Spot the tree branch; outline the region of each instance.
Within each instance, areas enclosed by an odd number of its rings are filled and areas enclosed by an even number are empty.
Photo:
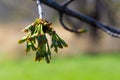
[[[69,29],[64,23],[63,20],[63,14],[64,13],[60,12],[59,13],[60,17],[59,15],[59,20],[64,29],[65,29],[71,32],[80,33],[78,30]],[[62,4],[64,7],[65,8],[73,1],[75,0],[68,0],[66,1]]]
[[[60,22],[64,29],[65,29],[71,32],[78,33],[82,33],[87,31],[87,30],[82,28],[78,30],[68,28],[64,23],[63,20],[63,15],[64,14],[60,13],[60,19],[59,17]]]
[[[82,21],[87,23],[102,30],[110,35],[114,37],[119,37],[120,39],[120,30],[114,28],[108,25],[106,25],[92,18],[82,14],[83,13],[80,13],[73,11],[70,9],[66,7],[63,6],[65,5],[60,5],[60,4],[53,0],[40,0],[38,1],[42,1],[40,2],[52,8],[57,10],[58,12],[63,13],[70,16]]]
[[[65,1],[62,5],[65,7],[67,7],[70,3],[74,1],[75,0],[69,0]]]

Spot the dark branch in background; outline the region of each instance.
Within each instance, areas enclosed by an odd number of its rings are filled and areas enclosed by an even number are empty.
[[[70,3],[74,1],[75,0],[68,0],[62,4],[64,7],[67,7]]]
[[[79,33],[79,31],[77,30],[70,29],[64,24],[63,19],[63,13],[61,12],[59,12],[60,18],[59,19],[61,24],[64,28],[65,29],[71,32]],[[65,8],[74,0],[68,0],[62,4],[64,7]]]
[[[65,29],[71,32],[77,33],[81,33],[86,32],[86,29],[81,29],[77,30],[73,29],[70,29],[64,24],[63,19],[63,15],[64,14],[60,13],[60,22],[61,24],[64,28]]]
[[[55,1],[53,0],[40,0],[41,2],[42,3],[50,7],[55,9],[59,12],[63,14],[63,13],[70,16],[82,21],[87,23],[102,30],[110,35],[114,37],[120,37],[120,30],[116,29],[111,26],[103,24],[96,20],[92,18],[77,12],[73,11],[72,10],[68,8],[63,5],[61,5]],[[69,4],[68,2],[67,5]]]

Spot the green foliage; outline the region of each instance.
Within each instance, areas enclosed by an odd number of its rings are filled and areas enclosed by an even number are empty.
[[[22,38],[22,39],[17,42],[20,44],[26,42],[26,53],[27,53],[31,50],[35,51],[36,53],[35,61],[39,61],[43,59],[45,59],[47,63],[50,63],[51,56],[51,52],[50,48],[55,48],[53,49],[55,50],[53,51],[58,52],[58,50],[59,48],[68,47],[68,46],[64,40],[59,37],[59,36],[51,26],[52,23],[50,23],[47,21],[43,19],[36,19],[32,24],[26,27],[23,31],[29,34],[26,34],[28,35]],[[47,33],[50,37],[51,35],[52,40],[51,38],[52,42],[51,47],[50,47],[47,39],[46,35]]]
[[[51,62],[52,64],[47,65],[49,64],[44,63],[44,61],[41,61],[41,64],[39,64],[36,62],[35,62],[28,58],[26,59],[25,60],[20,58],[22,60],[7,60],[9,58],[4,58],[5,60],[0,62],[1,66],[0,67],[0,80],[120,80],[120,55],[111,56],[107,55],[105,56],[80,56],[62,57],[63,58],[55,57]]]

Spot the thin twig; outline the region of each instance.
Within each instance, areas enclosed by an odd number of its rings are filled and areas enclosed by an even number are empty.
[[[38,8],[38,14],[40,19],[42,19],[42,15],[43,15],[41,4],[41,0],[36,0],[36,1]]]
[[[59,20],[64,29],[65,29],[71,32],[80,33],[80,31],[68,28],[64,23],[63,20],[63,14],[64,13],[60,12],[59,13],[60,17],[59,15]],[[68,0],[62,4],[64,7],[65,8],[73,1],[75,0]]]
[[[63,19],[63,15],[64,14],[60,13],[60,17],[59,20],[61,24],[64,28],[65,29],[71,32],[80,33],[80,31],[76,30],[70,29],[64,24]]]
[[[67,7],[70,3],[74,1],[75,0],[68,0],[62,4],[63,6]]]

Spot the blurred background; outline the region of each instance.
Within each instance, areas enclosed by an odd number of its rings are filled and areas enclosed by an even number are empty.
[[[59,18],[58,12],[51,8],[45,5],[42,5],[43,9],[43,14],[44,18],[53,23],[52,27],[53,26],[58,34],[68,43],[69,47],[61,50],[59,50],[59,54],[55,54],[55,52],[53,52],[53,58],[51,64],[47,64],[43,61],[39,63],[34,61],[34,56],[35,54],[31,52],[31,53],[26,56],[25,53],[25,44],[19,45],[17,41],[27,34],[21,32],[22,29],[33,22],[38,16],[36,3],[32,0],[0,0],[0,65],[1,63],[0,70],[0,79],[11,80],[15,79],[19,80],[31,80],[35,79],[52,80],[81,80],[115,80],[119,80],[120,78],[120,39],[112,37],[100,30],[83,22],[82,22],[71,17],[66,15],[64,15],[64,20],[67,25],[71,28],[76,29],[78,29],[82,27],[85,27],[90,29],[87,33],[79,34],[72,33],[65,30],[61,25],[58,20]],[[111,25],[115,27],[116,28],[120,28],[120,0],[76,0],[68,6],[70,8],[75,11],[83,13],[105,24]],[[67,0],[54,0],[60,3]]]

